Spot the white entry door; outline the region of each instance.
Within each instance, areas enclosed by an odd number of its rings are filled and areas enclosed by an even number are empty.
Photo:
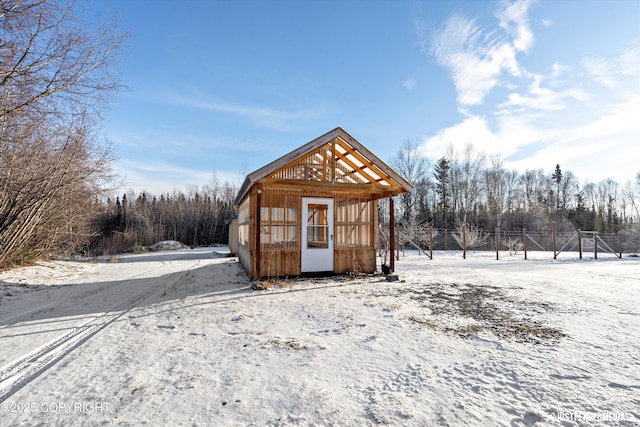
[[[334,228],[333,224],[334,220],[333,216],[334,212],[334,200],[330,198],[310,198],[302,198],[302,239],[301,262],[301,270],[303,273],[310,272],[330,272],[334,271]]]

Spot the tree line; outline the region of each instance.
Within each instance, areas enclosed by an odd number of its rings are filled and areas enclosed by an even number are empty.
[[[117,253],[131,249],[150,245],[165,240],[175,240],[193,246],[204,246],[228,241],[228,222],[235,214],[233,203],[238,187],[225,182],[222,186],[214,179],[211,183],[200,188],[196,186],[189,186],[186,192],[176,191],[158,196],[142,192],[136,195],[132,190],[113,200],[109,198],[103,202],[97,202],[94,210],[95,214],[91,224],[94,236],[86,242],[86,252],[93,255]]]
[[[595,182],[581,183],[571,171],[564,170],[558,163],[548,170],[528,170],[523,173],[505,168],[503,160],[498,157],[488,158],[469,144],[459,153],[450,146],[446,154],[433,164],[420,154],[419,145],[406,140],[391,163],[395,169],[414,184],[414,191],[399,197],[400,223],[409,233],[419,233],[427,226],[443,229],[456,229],[463,225],[491,231],[495,229],[515,231],[525,228],[529,231],[548,231],[552,220],[556,223],[559,231],[591,230],[601,233],[639,232],[638,223],[640,216],[640,171],[634,181],[621,184],[610,178]]]

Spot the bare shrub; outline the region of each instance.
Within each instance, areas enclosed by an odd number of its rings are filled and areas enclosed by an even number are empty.
[[[484,232],[476,226],[463,224],[458,226],[456,230],[452,234],[454,239],[461,249],[463,248],[466,241],[466,247],[469,248],[475,249],[478,247],[487,243],[489,237],[489,233]],[[466,228],[463,232],[463,227]],[[462,237],[464,232],[464,238]]]
[[[508,236],[505,242],[505,244],[509,250],[511,256],[512,255],[517,255],[517,253],[524,250],[524,246],[523,242],[521,238]]]

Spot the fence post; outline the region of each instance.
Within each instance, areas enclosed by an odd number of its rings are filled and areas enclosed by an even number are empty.
[[[448,237],[447,230],[445,227],[444,232],[444,250],[447,251],[448,249]]]
[[[430,259],[434,258],[433,257],[433,228],[431,225],[429,228],[429,241]]]
[[[497,227],[495,230],[495,244],[496,256],[496,260],[499,260],[499,230]]]
[[[581,229],[578,229],[578,240],[579,254],[579,258],[581,261],[583,257],[582,250],[582,234]]]
[[[526,228],[523,228],[523,242],[524,256],[524,260],[527,260],[527,237]]]
[[[395,222],[394,213],[395,215],[394,201],[393,197],[389,197],[389,202],[390,212],[389,210],[390,218],[389,240],[390,242],[390,270],[392,273],[395,272]]]
[[[554,256],[554,260],[557,259],[557,255],[556,236],[556,225],[555,221],[552,221],[552,239]]]
[[[594,259],[596,259],[597,261],[598,251],[597,243],[598,237],[598,233],[597,231],[593,233],[594,245]]]
[[[619,251],[620,254],[619,258],[622,259],[622,251],[623,253],[622,244],[622,240],[620,231],[618,231],[618,235]]]
[[[463,224],[462,229],[463,250],[463,259],[466,259],[466,224]]]

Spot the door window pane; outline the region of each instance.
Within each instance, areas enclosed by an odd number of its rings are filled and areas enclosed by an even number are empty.
[[[328,205],[324,204],[309,204],[307,214],[307,248],[311,249],[316,248],[329,248],[329,236],[328,213]]]

